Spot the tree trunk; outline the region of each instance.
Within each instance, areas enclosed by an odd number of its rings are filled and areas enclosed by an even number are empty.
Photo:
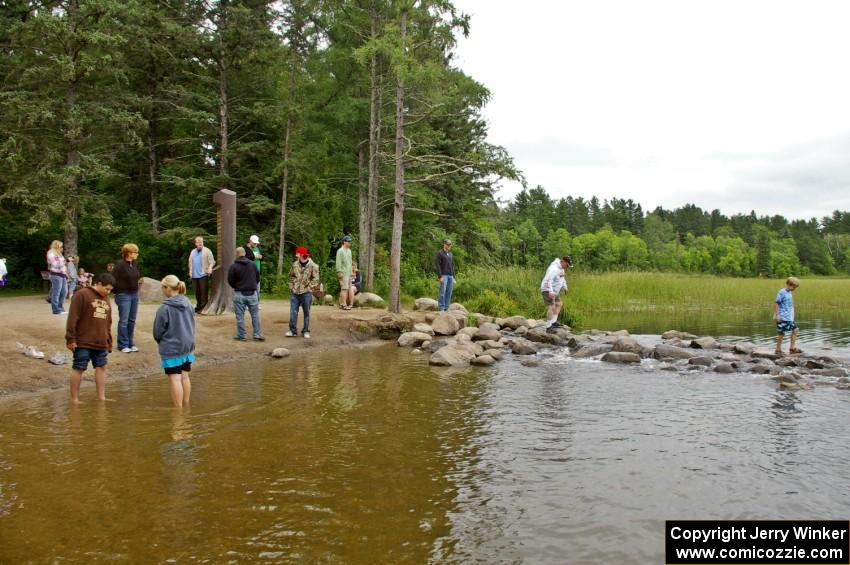
[[[362,274],[368,260],[369,223],[368,218],[368,175],[367,168],[365,164],[364,143],[360,143],[357,148],[358,172],[358,224],[359,228],[358,265]]]
[[[293,125],[293,108],[296,85],[295,75],[297,68],[296,55],[293,51],[290,72],[286,129],[285,133],[283,157],[283,174],[281,190],[280,220],[279,231],[278,261],[276,275],[276,286],[279,293],[282,289],[283,266],[285,259],[285,233],[288,187],[289,173],[289,161],[291,149],[291,140]]]
[[[79,184],[79,169],[81,162],[79,148],[81,132],[81,126],[75,112],[79,75],[74,67],[72,77],[68,82],[68,89],[66,95],[66,122],[65,126],[66,152],[67,190],[65,195],[64,218],[63,222],[64,234],[64,250],[67,255],[78,256]],[[68,13],[69,29],[73,37],[76,33],[78,4],[76,0],[71,0],[68,4]],[[76,65],[76,45],[72,42],[66,50]]]
[[[224,53],[221,52],[219,62],[219,87],[220,141],[219,154],[220,174],[222,178],[222,188],[226,188],[229,165],[228,160],[228,101],[227,78],[227,63],[225,59]]]
[[[401,311],[400,298],[400,262],[405,193],[404,170],[405,141],[404,134],[404,109],[405,87],[403,71],[398,71],[396,81],[396,110],[395,114],[396,122],[395,149],[395,192],[390,261],[390,287],[389,308],[391,312],[397,313]],[[403,9],[400,16],[400,28],[399,32],[403,43],[406,36],[408,12]]]
[[[365,270],[364,285],[367,290],[374,290],[375,253],[377,226],[377,217],[378,197],[380,178],[380,152],[382,105],[382,74],[379,70],[379,61],[377,55],[373,53],[370,60],[370,120],[369,143],[369,172],[367,206],[367,230],[368,238],[364,241],[361,236],[361,245],[366,247],[365,261],[361,258],[361,270]],[[373,3],[371,7],[371,36],[374,40],[377,36],[377,12]]]
[[[155,146],[156,128],[156,123],[155,119],[150,119],[147,138],[148,152],[148,167],[151,205],[151,222],[154,235],[158,235],[160,230],[160,219],[158,201],[158,188],[157,184],[158,162]]]

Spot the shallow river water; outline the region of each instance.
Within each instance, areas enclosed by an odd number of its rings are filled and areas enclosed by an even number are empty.
[[[178,562],[183,563],[662,563],[664,519],[847,519],[850,506],[850,393],[829,387],[793,392],[780,392],[767,377],[752,375],[683,374],[572,360],[559,351],[546,355],[538,368],[526,368],[510,355],[493,369],[431,370],[425,357],[390,344],[361,351],[344,351],[194,370],[191,412],[171,410],[164,376],[109,384],[107,404],[94,403],[92,388],[83,388],[84,406],[69,409],[65,391],[0,404],[0,563]]]

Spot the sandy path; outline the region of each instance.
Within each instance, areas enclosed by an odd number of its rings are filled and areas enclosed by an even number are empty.
[[[40,296],[0,298],[0,357],[3,361],[3,369],[0,375],[0,398],[66,387],[70,370],[70,353],[65,347],[64,339],[66,315],[52,315],[49,304]],[[374,319],[386,313],[384,309],[358,309],[342,311],[333,306],[313,306],[311,313],[311,340],[283,337],[288,328],[289,300],[263,300],[260,314],[263,332],[268,340],[264,342],[239,342],[232,339],[235,334],[235,317],[231,312],[220,316],[198,316],[197,321],[197,360],[195,365],[199,367],[245,359],[262,357],[277,347],[286,347],[295,355],[306,350],[314,352],[340,347],[349,347],[362,343],[351,336],[349,329],[353,321]],[[139,307],[134,341],[141,351],[127,354],[114,351],[109,355],[108,381],[161,374],[159,352],[151,334],[152,323],[159,303],[142,303]],[[16,342],[34,346],[45,353],[45,360],[30,359],[18,351]],[[69,353],[69,363],[59,366],[48,363],[46,359],[58,351]],[[116,335],[117,311],[115,307],[113,314],[113,340]],[[94,372],[89,368],[84,378],[92,381]],[[246,313],[246,325],[250,336],[250,316]]]

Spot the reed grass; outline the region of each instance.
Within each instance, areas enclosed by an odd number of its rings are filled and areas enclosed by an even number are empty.
[[[722,277],[717,276],[643,272],[587,273],[573,271],[568,273],[569,292],[564,301],[562,322],[579,327],[583,319],[596,312],[647,312],[656,311],[677,312],[699,310],[747,309],[770,308],[779,289],[784,286],[784,280],[776,279]],[[491,269],[475,268],[459,274],[452,300],[464,303],[470,311],[499,316],[519,314],[531,317],[542,317],[544,310],[539,288],[542,271],[512,267]],[[850,278],[802,278],[800,289],[795,291],[795,304],[808,310],[850,308]],[[408,296],[424,295],[436,297],[437,287],[435,280],[419,279],[404,287],[413,290]]]

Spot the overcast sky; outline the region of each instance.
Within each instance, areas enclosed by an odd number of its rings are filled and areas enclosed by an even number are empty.
[[[455,7],[472,17],[470,37],[460,40],[455,64],[490,89],[493,98],[484,112],[490,126],[489,142],[506,147],[531,186],[542,185],[553,197],[582,196],[633,198],[648,211],[659,205],[669,209],[690,203],[727,213],[781,214],[791,218],[822,217],[837,209],[850,211],[850,1],[718,0],[524,0],[455,0]],[[510,198],[522,187],[505,181],[499,196]]]

